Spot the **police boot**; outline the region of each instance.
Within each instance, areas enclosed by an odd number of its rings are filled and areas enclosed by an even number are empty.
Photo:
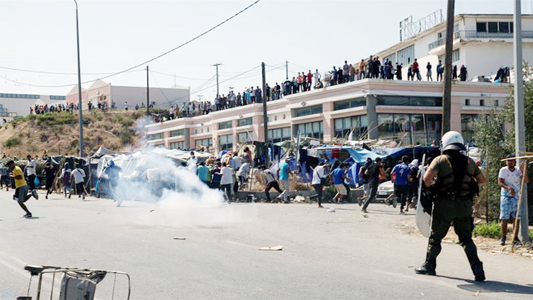
[[[485,274],[483,269],[483,265],[481,261],[474,263],[471,264],[471,268],[475,277],[475,281],[481,282],[485,281]]]
[[[421,267],[415,268],[415,272],[416,274],[427,275],[436,275],[436,271],[435,270],[436,266],[433,264],[429,263],[426,261]]]

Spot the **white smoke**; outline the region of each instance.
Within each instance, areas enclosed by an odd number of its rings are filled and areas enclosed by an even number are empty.
[[[220,190],[211,189],[185,167],[179,166],[180,161],[146,150],[143,152],[137,152],[131,155],[122,155],[114,159],[115,164],[122,169],[114,194],[115,198],[119,201],[125,201],[122,205],[127,206],[129,201],[139,201],[152,203],[152,208],[142,212],[134,221],[152,225],[178,227],[201,226],[215,226],[243,222],[240,213],[229,205],[225,204],[223,194]]]

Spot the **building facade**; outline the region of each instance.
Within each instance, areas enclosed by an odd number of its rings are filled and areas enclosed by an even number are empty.
[[[457,66],[458,71],[462,65],[467,67],[468,73],[467,82],[480,76],[493,77],[501,67],[513,67],[513,37],[514,27],[512,15],[496,14],[462,14],[454,17],[454,31],[452,64]],[[440,59],[444,65],[445,47],[446,21],[437,25],[374,55],[379,57],[382,63],[388,58],[394,65],[398,63],[403,65],[402,73],[403,79],[407,79],[407,67],[412,64],[416,57],[423,80],[426,80],[426,68],[428,61],[432,66],[432,72],[433,80],[436,80],[436,67]],[[522,15],[523,46],[523,60],[529,62],[533,62],[533,15]]]
[[[119,109],[124,109],[127,103],[128,108],[132,109],[137,105],[142,106],[147,104],[147,91],[146,87],[116,86],[98,79],[87,89],[82,89],[82,98],[83,108],[86,109],[90,101],[96,107],[98,103],[105,104],[110,108],[114,102],[115,107]],[[190,91],[188,87],[180,87],[176,86],[171,88],[149,88],[149,94],[150,104],[154,104],[155,108],[167,108],[175,104],[179,104],[181,108],[182,103],[190,101]],[[77,105],[79,101],[78,90],[77,84],[66,96],[67,104],[73,103]]]
[[[365,79],[344,84],[287,96],[280,100],[267,102],[268,130],[268,141],[277,142],[301,136],[313,137],[328,142],[337,139],[346,139],[351,132],[354,140],[378,139],[394,140],[403,144],[430,144],[433,140],[440,141],[442,118],[442,82],[395,81],[374,79]],[[192,149],[211,146],[215,151],[226,150],[236,150],[238,145],[251,140],[263,141],[264,137],[262,104],[253,104],[210,113],[206,115],[171,120],[146,126],[149,145],[171,148]],[[496,110],[501,110],[509,96],[509,85],[478,82],[455,82],[452,89],[451,122],[451,129],[462,132],[467,140],[471,140],[473,121],[480,115]]]
[[[30,108],[34,106],[36,103],[40,103],[49,104],[58,102],[66,100],[66,96],[52,95],[26,94],[7,93],[0,93],[0,116],[3,118],[8,118],[8,120],[16,116],[25,116],[30,114]]]

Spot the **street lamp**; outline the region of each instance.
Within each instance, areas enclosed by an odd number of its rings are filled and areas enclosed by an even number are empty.
[[[79,34],[78,11],[78,5],[76,0],[74,0],[76,7],[76,21],[77,43],[77,52],[78,74],[78,90],[79,104],[78,102],[79,110],[79,157],[84,157],[83,129],[83,115],[82,110],[83,112],[82,102],[81,79],[80,53],[79,38]]]

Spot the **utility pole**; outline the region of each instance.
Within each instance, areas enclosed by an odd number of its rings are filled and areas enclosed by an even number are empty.
[[[288,80],[288,61],[286,61],[286,80]]]
[[[78,5],[76,0],[74,0],[76,7],[76,22],[77,44],[77,53],[78,75],[78,90],[79,122],[79,156],[82,157],[84,156],[84,151],[83,130],[83,104],[82,100],[81,79],[81,68],[80,57],[79,34],[78,11]]]
[[[525,141],[526,137],[525,132],[524,107],[523,96],[523,81],[522,58],[522,33],[521,0],[515,0],[514,21],[514,66],[515,68],[514,91],[515,130],[515,139],[516,157],[521,156],[526,149],[525,146]],[[528,215],[528,205],[527,188],[523,189],[521,210],[520,215],[520,228],[519,237],[522,242],[526,242],[529,241],[528,225],[529,220]],[[522,161],[527,164],[526,160],[519,160]]]
[[[147,116],[151,115],[149,113],[149,104],[150,106],[149,97],[149,68],[148,64],[146,68],[147,74],[147,88],[146,92],[147,96],[147,108],[146,106],[147,112]]]
[[[451,115],[451,99],[452,77],[452,62],[454,26],[454,10],[455,0],[448,0],[447,15],[445,53],[445,63],[443,100],[442,125],[442,134],[450,131],[451,127],[450,123]]]
[[[212,65],[216,67],[216,76],[217,92],[217,97],[219,94],[219,79],[218,66],[223,64],[219,63],[215,63],[217,64]]]
[[[265,64],[266,63],[262,62],[262,75],[263,97],[263,109],[264,129],[264,133],[265,151],[264,156],[265,154],[265,166],[268,166],[269,161],[268,154],[268,125],[267,106],[267,102],[266,83]]]

